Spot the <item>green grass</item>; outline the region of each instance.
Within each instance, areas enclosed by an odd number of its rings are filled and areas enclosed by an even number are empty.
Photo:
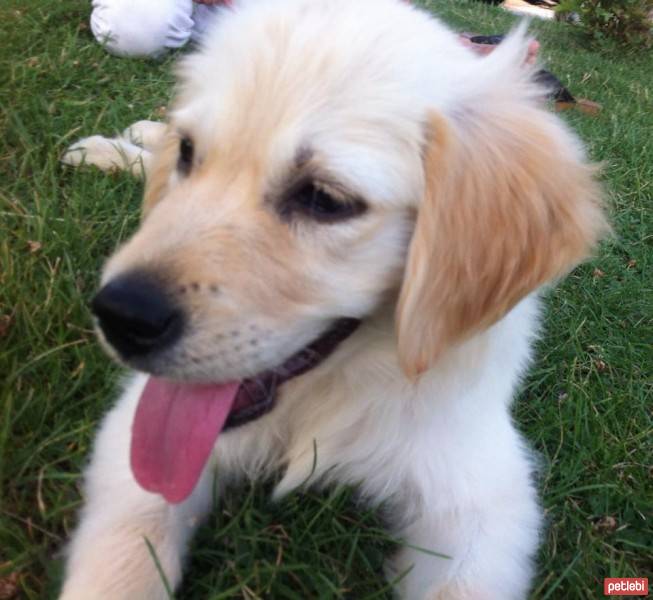
[[[0,406],[0,577],[18,573],[19,598],[53,598],[61,575],[60,548],[74,524],[80,500],[79,479],[96,423],[114,396],[118,369],[109,363],[94,340],[87,306],[104,256],[136,226],[142,185],[128,176],[62,169],[57,160],[68,143],[85,134],[113,132],[140,118],[155,118],[170,94],[170,62],[127,61],[108,56],[93,42],[86,26],[90,3],[79,0],[4,0],[0,12],[0,368],[2,387]],[[652,306],[653,57],[608,46],[593,48],[569,25],[538,22],[533,25],[550,67],[576,95],[600,102],[604,110],[596,119],[573,113],[566,116],[588,145],[593,158],[602,162],[616,237],[601,247],[594,261],[577,269],[548,299],[545,335],[539,345],[538,359],[516,404],[515,419],[542,456],[541,489],[548,520],[533,598],[589,599],[601,597],[603,576],[653,576],[651,376]],[[181,598],[391,598],[380,570],[383,558],[395,545],[383,533],[379,516],[356,505],[349,491],[298,494],[275,506],[268,501],[265,486],[232,493],[198,535]],[[507,30],[513,19],[495,8],[465,0],[438,0],[425,3],[457,28],[490,33]]]

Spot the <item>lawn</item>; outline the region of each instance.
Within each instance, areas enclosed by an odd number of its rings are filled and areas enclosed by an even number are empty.
[[[57,163],[65,146],[83,135],[113,132],[140,118],[159,118],[170,93],[172,58],[159,62],[111,58],[92,41],[87,25],[90,3],[82,0],[3,0],[0,10],[0,364],[0,598],[16,597],[32,599],[54,597],[62,575],[61,547],[73,527],[80,502],[80,477],[96,424],[113,399],[119,370],[108,361],[94,339],[87,307],[104,257],[136,227],[142,184],[123,174],[109,176],[87,169],[72,172]],[[643,52],[624,52],[607,44],[593,48],[572,25],[538,22],[532,26],[543,46],[542,58],[575,94],[603,104],[600,116],[564,115],[587,143],[593,159],[601,161],[615,237],[602,245],[593,261],[579,268],[548,297],[545,335],[539,344],[537,361],[516,402],[515,418],[541,457],[540,486],[547,520],[532,599],[585,599],[601,597],[604,576],[653,576],[653,466],[651,395],[653,281],[653,57]],[[189,574],[178,598],[391,598],[380,572],[383,558],[394,546],[381,530],[382,516],[357,507],[350,490],[296,494],[276,506],[267,501],[266,486],[234,491],[218,508],[193,547]],[[508,30],[513,18],[493,7],[468,0],[436,0],[423,3],[459,29],[493,33]]]

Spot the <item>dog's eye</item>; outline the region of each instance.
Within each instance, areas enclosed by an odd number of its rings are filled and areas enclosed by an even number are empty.
[[[194,147],[191,139],[187,137],[183,137],[180,141],[179,148],[179,154],[177,167],[180,173],[187,175],[192,169],[194,157]]]
[[[309,181],[293,191],[282,205],[282,214],[287,218],[299,214],[323,223],[330,223],[351,218],[362,214],[367,208],[364,202],[358,199],[350,200],[340,200]]]

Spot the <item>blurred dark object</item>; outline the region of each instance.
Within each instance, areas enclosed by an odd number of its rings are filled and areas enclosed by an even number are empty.
[[[500,43],[505,37],[505,35],[491,35],[487,36],[477,35],[479,36],[474,36],[469,39],[473,43],[487,45],[496,45]]]
[[[562,84],[558,78],[549,71],[541,68],[534,76],[535,80],[542,85],[547,88],[549,97],[557,102],[575,103],[577,101],[567,88]]]
[[[594,115],[598,114],[602,108],[600,104],[586,99],[576,99],[571,93],[554,74],[549,71],[544,69],[540,69],[535,74],[534,79],[540,84],[547,89],[549,98],[554,101],[556,111],[561,111],[576,108],[587,114]],[[498,45],[505,37],[505,35],[470,35],[463,33],[472,43],[486,45]]]

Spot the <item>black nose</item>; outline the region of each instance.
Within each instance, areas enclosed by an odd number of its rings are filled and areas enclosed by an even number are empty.
[[[163,349],[171,345],[180,337],[183,323],[183,314],[170,299],[163,286],[147,274],[134,272],[114,278],[102,288],[92,301],[91,307],[108,342],[125,358],[140,356]]]

